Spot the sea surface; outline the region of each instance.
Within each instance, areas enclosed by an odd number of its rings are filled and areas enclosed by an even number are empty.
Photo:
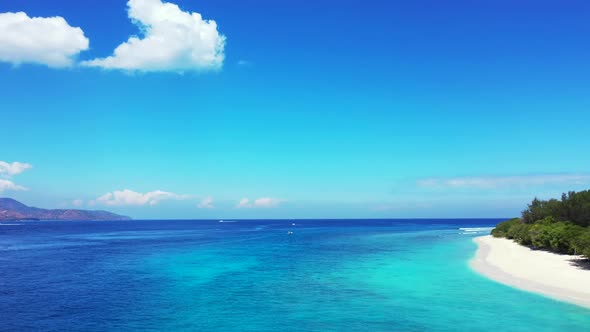
[[[498,220],[232,220],[80,222],[20,222],[0,223],[0,331],[381,331],[590,331],[590,310],[515,289],[491,281],[471,271],[467,263],[477,249],[471,238],[487,233]]]

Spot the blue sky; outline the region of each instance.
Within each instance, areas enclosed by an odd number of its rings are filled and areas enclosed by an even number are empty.
[[[172,0],[178,7],[155,0],[48,1],[8,0],[0,2],[0,162],[0,194],[35,206],[105,209],[141,218],[504,217],[517,215],[534,196],[549,198],[569,190],[581,190],[590,188],[590,127],[590,4],[586,1],[411,1],[284,1]]]

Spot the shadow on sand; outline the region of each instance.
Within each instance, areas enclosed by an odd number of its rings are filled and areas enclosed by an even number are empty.
[[[590,270],[590,259],[580,258],[573,258],[575,259],[571,259],[570,261],[572,265],[585,270]]]

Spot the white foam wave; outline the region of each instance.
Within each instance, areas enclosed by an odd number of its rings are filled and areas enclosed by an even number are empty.
[[[490,231],[494,229],[494,227],[473,227],[469,228],[459,228],[459,230],[466,232],[486,232]]]

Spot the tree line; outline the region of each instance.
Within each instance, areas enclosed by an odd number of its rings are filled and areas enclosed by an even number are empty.
[[[579,254],[590,258],[590,190],[578,192],[572,191],[562,195],[561,199],[540,200],[535,198],[522,213],[521,218],[515,218],[498,224],[492,232],[492,236],[513,239],[520,244],[563,254]]]

